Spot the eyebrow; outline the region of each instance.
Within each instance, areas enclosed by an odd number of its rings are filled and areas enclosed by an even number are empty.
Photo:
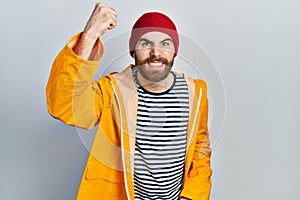
[[[140,42],[147,42],[152,44],[153,42],[149,40],[144,38],[140,38],[139,41]],[[168,38],[164,39],[164,40],[159,43],[162,43],[168,41],[172,42],[173,44],[173,40],[171,38]]]
[[[173,40],[170,38],[168,38],[160,42],[162,43],[168,41],[172,42],[173,44]]]
[[[140,37],[139,42],[143,42],[154,43],[152,42],[151,41],[144,38],[141,38]]]

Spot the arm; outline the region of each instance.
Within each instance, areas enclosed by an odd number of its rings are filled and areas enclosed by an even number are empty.
[[[93,80],[93,77],[96,71],[100,61],[92,61],[84,60],[75,54],[72,50],[73,46],[77,44],[79,39],[82,34],[78,34],[71,38],[67,45],[62,50],[58,55],[53,63],[46,89],[47,104],[50,115],[68,124],[88,129],[92,129],[97,122],[100,115],[102,104],[101,90]],[[98,41],[99,53],[101,56],[103,49],[100,41]]]
[[[206,92],[206,84],[201,80],[196,87],[202,87],[203,93],[201,101],[200,112],[200,118],[198,126],[197,136],[195,139],[195,145],[193,157],[192,162],[189,168],[188,174],[184,182],[184,187],[182,191],[181,196],[189,199],[196,200],[209,200],[210,196],[211,184],[211,177],[212,171],[210,165],[211,150],[210,145],[208,130],[207,124],[208,118],[208,102]]]
[[[99,38],[104,33],[115,26],[116,14],[114,11],[102,3],[97,3],[93,12],[83,32],[74,36],[57,56],[53,64],[47,86],[46,91],[48,111],[54,117],[68,124],[88,129],[93,128],[100,118],[103,102],[102,94],[100,84],[99,82],[93,81],[93,77],[96,71],[103,53],[103,48]]]

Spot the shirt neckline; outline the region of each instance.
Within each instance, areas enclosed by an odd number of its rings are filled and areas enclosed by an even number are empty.
[[[137,77],[137,75],[138,71],[135,69],[133,70],[133,74],[136,84],[136,86],[141,89],[146,93],[153,95],[163,95],[169,93],[173,88],[176,82],[176,76],[174,72],[172,71],[169,72],[174,76],[172,77],[174,77],[172,85],[166,90],[162,92],[152,92],[148,90],[145,89],[140,83]]]

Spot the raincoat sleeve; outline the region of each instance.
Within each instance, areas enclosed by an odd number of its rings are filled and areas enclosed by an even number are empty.
[[[46,96],[48,112],[55,118],[59,119],[67,124],[87,129],[91,129],[98,123],[103,105],[103,101],[101,89],[98,85],[99,85],[98,81],[93,81],[93,79],[103,54],[103,47],[101,41],[97,40],[90,56],[90,60],[85,60],[76,55],[73,50],[75,47],[82,33],[78,33],[70,39],[66,45],[57,56],[53,63],[52,67],[46,88]]]
[[[211,151],[208,130],[207,124],[208,122],[208,101],[206,93],[206,83],[203,81],[199,81],[197,85],[196,81],[196,87],[199,85],[203,92],[202,94],[200,110],[200,117],[198,123],[197,136],[195,140],[195,147],[193,153],[193,159],[188,171],[187,178],[185,176],[184,187],[181,193],[181,197],[185,197],[189,199],[196,200],[209,200],[210,196],[211,186],[211,179],[212,171],[210,165]]]

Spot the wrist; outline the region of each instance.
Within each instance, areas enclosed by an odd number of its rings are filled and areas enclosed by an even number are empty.
[[[74,52],[80,57],[86,60],[88,60],[92,51],[93,48],[98,38],[96,37],[92,37],[86,34],[87,33],[82,33],[76,46],[74,49]]]
[[[96,41],[100,36],[101,35],[96,35],[91,33],[88,31],[83,31],[81,37],[82,40],[87,41]]]

